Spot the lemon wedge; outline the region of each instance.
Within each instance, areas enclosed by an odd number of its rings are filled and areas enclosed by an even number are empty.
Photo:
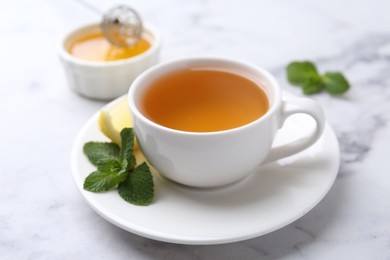
[[[121,146],[121,140],[120,133],[123,128],[128,127],[133,127],[133,122],[130,110],[128,104],[127,100],[127,96],[124,96],[117,101],[101,109],[98,121],[98,125],[101,132],[106,136],[113,142]],[[136,142],[134,148],[135,150],[137,146]]]

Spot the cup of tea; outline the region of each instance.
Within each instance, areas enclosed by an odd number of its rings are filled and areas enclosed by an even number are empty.
[[[177,183],[195,187],[215,187],[234,183],[244,178],[259,166],[297,153],[313,145],[322,134],[325,124],[324,114],[319,104],[309,98],[300,98],[283,100],[280,86],[273,76],[265,70],[242,61],[224,58],[181,58],[180,59],[159,64],[143,72],[132,84],[129,90],[128,101],[132,113],[137,141],[143,153],[151,165],[163,176]],[[289,116],[296,113],[304,113],[310,115],[316,122],[315,131],[300,140],[277,147],[271,147],[278,131]]]

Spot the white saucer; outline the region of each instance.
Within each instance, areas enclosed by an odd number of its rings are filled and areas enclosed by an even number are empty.
[[[135,206],[124,201],[118,194],[116,190],[105,193],[93,193],[83,190],[83,182],[85,178],[94,168],[83,154],[82,149],[84,143],[90,141],[109,141],[97,128],[98,112],[84,125],[73,145],[71,160],[71,168],[76,185],[87,202],[97,213],[110,222],[132,233],[156,240],[182,244],[218,244],[239,241],[263,235],[283,227],[301,217],[318,204],[327,193],[335,180],[339,168],[340,158],[338,143],[335,134],[328,124],[323,135],[315,145],[299,154],[259,168],[247,178],[231,186],[217,189],[193,189],[175,184],[154,173],[155,193],[155,201],[147,207]],[[312,120],[303,115],[297,115],[286,122],[285,127],[280,132],[275,142],[278,144],[295,139],[311,130],[314,126]],[[292,96],[285,92],[284,96]],[[241,158],[238,153],[237,159]]]

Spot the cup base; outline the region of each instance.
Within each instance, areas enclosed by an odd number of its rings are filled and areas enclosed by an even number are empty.
[[[207,186],[200,186],[185,184],[175,181],[161,174],[156,170],[153,167],[153,173],[165,181],[167,181],[173,184],[178,187],[181,187],[186,189],[204,191],[215,191],[230,188],[237,185],[242,182],[249,177],[252,173],[250,173],[242,178],[226,184]]]

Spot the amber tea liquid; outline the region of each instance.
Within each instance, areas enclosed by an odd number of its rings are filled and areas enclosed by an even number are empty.
[[[254,82],[242,76],[231,72],[210,69],[185,69],[173,72],[162,77],[150,84],[141,99],[141,110],[144,115],[152,121],[166,127],[178,130],[193,132],[209,132],[226,130],[242,126],[256,120],[267,112],[269,105],[268,100],[263,90]]]

